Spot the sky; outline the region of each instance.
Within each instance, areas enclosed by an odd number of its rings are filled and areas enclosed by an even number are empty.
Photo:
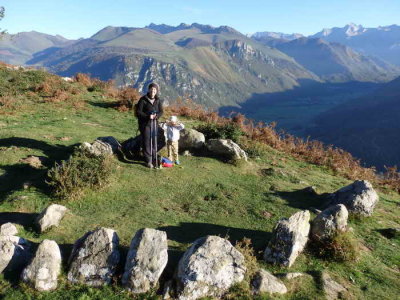
[[[24,31],[36,31],[54,35],[59,34],[69,39],[86,38],[91,36],[106,26],[144,27],[150,23],[176,25],[183,23],[197,23],[215,26],[228,25],[245,34],[263,31],[268,31],[309,35],[320,31],[324,28],[342,27],[351,22],[368,27],[374,27],[400,24],[400,0],[272,0],[179,0],[175,1],[157,0],[148,1],[118,0],[109,1],[103,0],[0,0],[0,5],[5,7],[5,17],[0,22],[0,28],[12,34]]]

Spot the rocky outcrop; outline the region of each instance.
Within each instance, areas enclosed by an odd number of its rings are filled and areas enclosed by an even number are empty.
[[[283,294],[287,293],[287,289],[283,282],[267,271],[263,269],[260,269],[256,274],[253,280],[252,281],[252,289],[254,294],[268,293],[269,294]]]
[[[134,293],[144,293],[155,287],[168,261],[168,255],[167,251],[168,247],[167,242],[167,236],[165,232],[153,229],[146,228],[138,231],[132,239],[125,266],[125,271],[122,278],[122,284],[130,291]]]
[[[51,205],[41,212],[36,221],[36,225],[38,229],[40,232],[44,232],[48,230],[53,227],[58,227],[61,221],[65,214],[68,210],[67,208],[61,205],[55,204],[51,204]]]
[[[308,236],[310,228],[310,214],[308,210],[295,213],[288,219],[285,218],[280,220],[275,227],[272,236],[264,253],[264,259],[268,262],[285,266],[290,267],[294,262],[298,256],[303,250],[308,240]]]
[[[240,148],[241,147],[232,141],[233,140],[227,139],[211,139],[207,141],[206,145],[208,150],[214,154],[219,155],[230,158],[237,159],[243,159],[247,161],[248,157],[245,151]]]
[[[120,258],[120,254],[118,249],[119,239],[115,231],[111,229],[103,228],[99,228],[94,231],[86,233],[83,237],[76,241],[69,260],[70,262],[70,266],[68,274],[68,280],[74,283],[81,283],[92,286],[101,286],[110,283]]]
[[[379,200],[379,197],[370,182],[363,180],[357,180],[351,184],[340,189],[331,195],[332,200],[331,204],[344,204],[348,210],[349,214],[355,214],[365,216],[370,216],[373,212],[375,206]]]
[[[16,236],[0,236],[0,274],[4,271],[8,271],[16,274],[20,272],[27,264],[31,258],[31,244],[24,239]]]
[[[220,296],[234,284],[243,280],[246,271],[245,260],[242,254],[232,246],[228,240],[215,236],[208,236],[196,240],[188,250],[184,254],[179,263],[177,272],[178,290],[178,299],[183,300],[190,300],[210,296]]]
[[[0,236],[13,236],[19,233],[15,225],[9,222],[8,223],[2,224],[0,228]]]
[[[311,238],[318,240],[324,240],[332,238],[336,233],[346,231],[347,228],[348,212],[346,208],[343,204],[339,204],[331,207],[323,211],[313,220],[311,228]]]
[[[116,138],[115,138],[111,136],[106,136],[108,137],[98,137],[96,140],[100,141],[111,146],[112,151],[114,154],[118,152],[118,151],[121,147],[121,145]]]
[[[202,148],[205,144],[205,138],[204,134],[200,132],[193,129],[184,129],[180,132],[179,149],[183,151],[184,150],[197,150]]]
[[[36,289],[40,291],[44,291],[53,290],[57,288],[58,281],[58,277],[60,273],[61,269],[61,253],[59,247],[55,241],[48,240],[44,240],[39,246],[36,252],[35,256],[30,264],[23,270],[22,275],[22,280],[27,283],[31,285]]]

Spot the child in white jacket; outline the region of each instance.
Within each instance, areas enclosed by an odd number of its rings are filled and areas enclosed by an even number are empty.
[[[178,153],[179,149],[179,145],[180,131],[184,129],[184,125],[182,123],[178,122],[178,120],[176,116],[171,116],[169,120],[169,122],[163,123],[161,125],[166,134],[167,144],[168,158],[172,161],[174,161],[176,165],[180,165]]]

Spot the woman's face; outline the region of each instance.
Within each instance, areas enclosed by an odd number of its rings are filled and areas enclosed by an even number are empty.
[[[157,93],[157,89],[155,87],[151,87],[149,90],[149,94],[150,98],[154,98]]]

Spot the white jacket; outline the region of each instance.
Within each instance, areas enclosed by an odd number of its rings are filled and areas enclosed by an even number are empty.
[[[166,137],[167,140],[170,141],[178,141],[180,137],[180,131],[184,129],[184,125],[182,123],[176,124],[178,125],[173,126],[167,123],[163,123],[161,124],[160,125],[163,130],[164,130]]]

